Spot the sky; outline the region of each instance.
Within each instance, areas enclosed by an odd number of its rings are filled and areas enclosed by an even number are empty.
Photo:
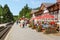
[[[4,8],[5,3],[6,4],[9,6],[10,10],[13,14],[14,15],[19,15],[19,11],[21,11],[23,7],[24,7],[27,3],[30,8],[34,8],[41,7],[39,6],[43,3],[56,3],[56,0],[0,0],[0,6],[1,4]]]

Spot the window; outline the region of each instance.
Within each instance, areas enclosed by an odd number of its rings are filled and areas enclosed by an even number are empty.
[[[53,12],[50,13],[53,15]]]
[[[54,11],[54,14],[57,14],[57,11]]]

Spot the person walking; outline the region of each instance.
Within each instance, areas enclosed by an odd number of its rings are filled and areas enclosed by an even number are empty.
[[[23,29],[25,26],[25,21],[23,19]]]
[[[16,24],[18,24],[19,23],[17,19]]]
[[[24,20],[21,20],[21,27],[25,28],[24,27]]]

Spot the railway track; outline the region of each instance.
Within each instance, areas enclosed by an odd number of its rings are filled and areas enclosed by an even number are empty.
[[[11,28],[13,24],[7,24],[7,26],[5,28],[4,26],[0,27],[0,40],[4,40],[4,39],[8,33]]]

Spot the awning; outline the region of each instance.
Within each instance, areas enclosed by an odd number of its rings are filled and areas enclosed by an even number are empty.
[[[48,12],[48,14],[43,14],[42,16],[38,16],[38,18],[43,19],[54,19],[55,18],[52,14],[51,16]]]

